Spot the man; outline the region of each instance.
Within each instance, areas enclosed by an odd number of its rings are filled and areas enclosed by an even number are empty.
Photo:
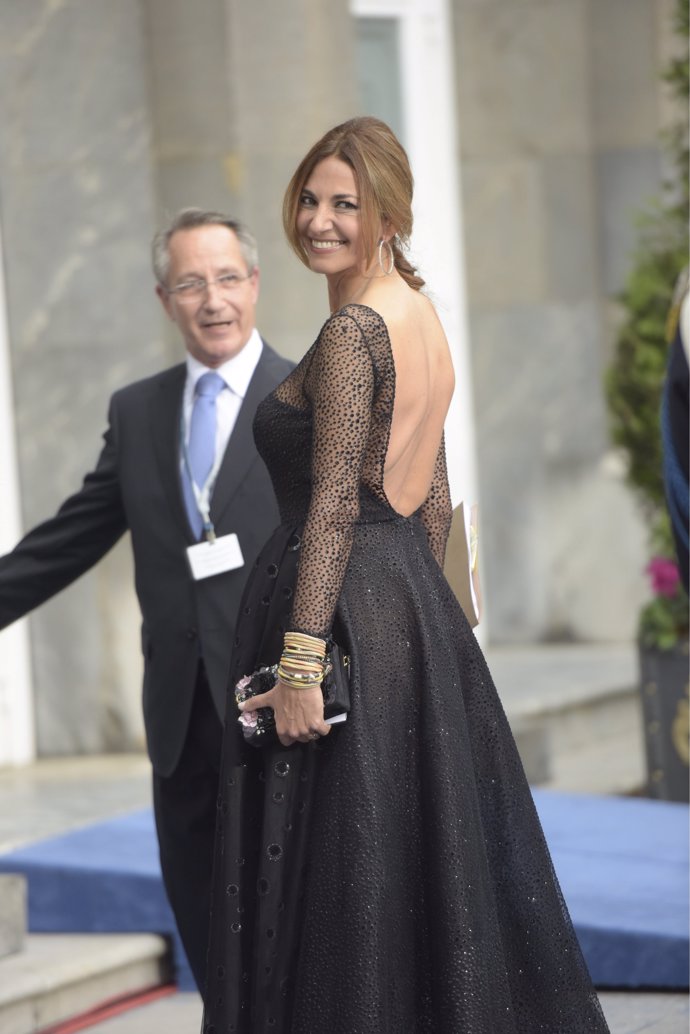
[[[254,326],[259,279],[255,242],[244,226],[221,214],[188,208],[177,215],[168,229],[153,238],[153,261],[158,297],[184,339],[187,362],[117,391],[111,400],[105,444],[95,468],[53,517],[27,534],[13,551],[0,559],[0,629],[24,615],[91,568],[129,528],[134,555],[136,588],[143,618],[142,647],[145,661],[143,703],[148,750],[153,766],[154,808],[164,882],[195,979],[203,989],[218,773],[226,690],[235,620],[247,572],[279,517],[268,474],[253,445],[252,424],[256,406],[288,373],[292,366],[263,342]]]

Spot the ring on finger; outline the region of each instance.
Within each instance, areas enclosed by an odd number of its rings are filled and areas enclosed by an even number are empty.
[[[309,735],[311,739],[315,739],[319,738],[320,734],[319,733],[315,731],[311,731]]]

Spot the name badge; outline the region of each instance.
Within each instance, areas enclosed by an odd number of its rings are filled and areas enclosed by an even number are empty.
[[[233,533],[216,538],[214,541],[205,541],[188,547],[186,552],[193,579],[200,580],[229,571],[240,568],[245,564],[237,535]]]

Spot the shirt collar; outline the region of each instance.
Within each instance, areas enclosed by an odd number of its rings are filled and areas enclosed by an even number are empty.
[[[214,369],[223,379],[232,392],[240,398],[244,398],[263,349],[263,342],[256,328],[254,328],[248,340],[239,353],[232,357],[220,366]],[[187,384],[193,390],[198,379],[210,369],[188,352],[186,357],[187,373]]]

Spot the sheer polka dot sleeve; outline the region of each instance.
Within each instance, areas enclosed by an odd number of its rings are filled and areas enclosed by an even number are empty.
[[[313,354],[303,388],[312,405],[313,429],[311,467],[312,493],[303,535],[291,628],[324,637],[329,633],[351,549],[354,525],[359,513],[359,489],[370,427],[374,386],[374,370],[369,349],[359,324],[349,315],[339,313],[325,325]]]
[[[436,560],[443,570],[446,548],[452,520],[452,506],[447,470],[444,436],[441,442],[435,465],[434,473],[431,486],[427,498],[422,506],[421,517],[427,533],[431,549]]]

